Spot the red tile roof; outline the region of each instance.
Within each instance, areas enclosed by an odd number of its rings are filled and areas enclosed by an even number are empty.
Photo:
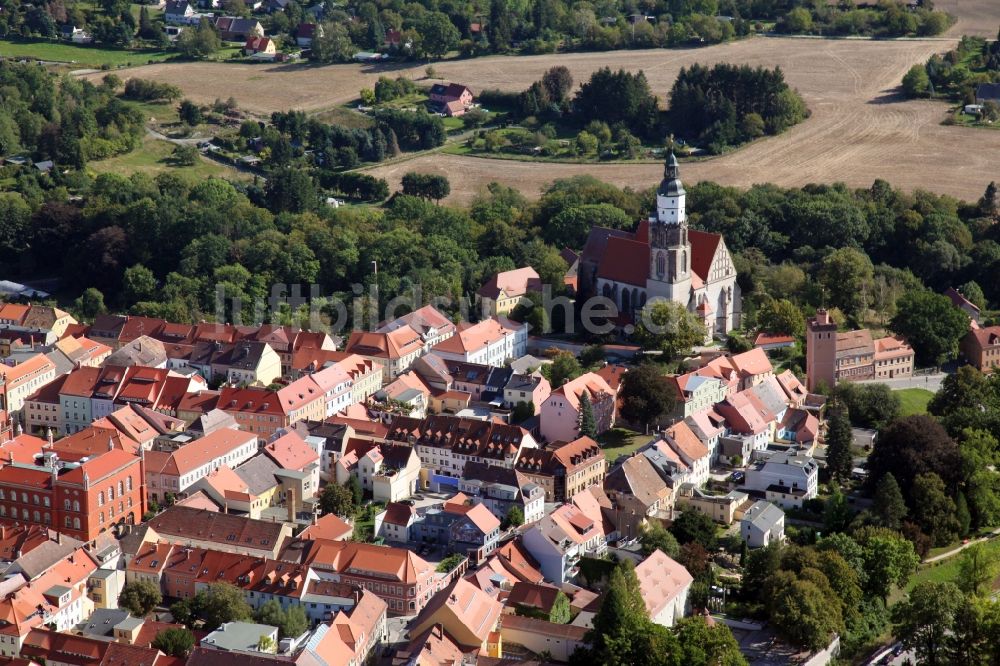
[[[307,466],[318,461],[319,457],[314,449],[308,444],[294,431],[290,431],[265,446],[264,452],[283,469],[297,471],[304,471]]]
[[[712,262],[722,239],[722,235],[690,229],[687,234],[691,247],[691,270],[704,280],[708,280]]]
[[[596,277],[619,282],[644,287],[649,273],[650,251],[648,243],[618,236],[610,236],[607,240],[606,248],[601,258]]]

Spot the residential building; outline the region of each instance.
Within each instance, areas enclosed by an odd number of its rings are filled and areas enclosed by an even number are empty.
[[[138,524],[145,510],[144,482],[142,478],[140,458],[132,453],[115,447],[114,439],[103,439],[103,449],[82,451],[73,448],[77,440],[69,436],[43,449],[44,440],[36,440],[23,454],[24,458],[6,461],[0,469],[0,518],[10,518],[25,523],[45,526],[82,541],[91,541],[114,524],[121,523]]]
[[[23,408],[24,416],[24,431],[30,434],[44,434],[50,432],[53,436],[63,434],[64,428],[60,408],[60,391],[70,375],[62,375],[40,388],[25,399]]]
[[[546,449],[526,449],[516,463],[514,469],[531,481],[543,488],[546,502],[564,502],[588,487],[602,483],[606,472],[606,461],[603,451],[597,443],[588,437],[583,436],[561,445],[558,443]]]
[[[604,489],[613,504],[615,531],[625,539],[637,538],[650,518],[672,518],[675,493],[663,478],[648,455],[633,455],[618,463],[608,474],[604,481]]]
[[[246,39],[243,49],[244,55],[251,56],[258,58],[264,58],[268,57],[273,58],[277,55],[277,49],[274,41],[267,37],[251,36]]]
[[[234,467],[253,456],[258,450],[256,434],[227,428],[216,431],[171,450],[153,450],[145,453],[146,485],[150,498],[159,502],[169,493],[174,496],[183,495],[197,482],[223,465]]]
[[[539,374],[513,374],[508,381],[503,390],[503,403],[510,408],[514,408],[522,402],[532,406],[533,414],[538,414],[542,406],[551,394],[551,386],[547,379]]]
[[[948,297],[956,307],[964,311],[969,317],[971,321],[978,325],[980,321],[981,312],[979,307],[970,301],[962,294],[952,287],[948,287],[943,294]]]
[[[680,421],[666,429],[661,439],[689,470],[687,482],[699,486],[703,485],[708,479],[710,467],[710,452],[686,422]]]
[[[415,360],[424,352],[424,342],[420,334],[408,324],[383,332],[353,331],[346,345],[345,351],[369,360],[381,367],[384,383],[390,382],[402,373],[407,371]]]
[[[511,615],[504,617],[499,630],[504,644],[517,645],[536,654],[548,653],[554,661],[569,662],[574,652],[588,646],[587,637],[588,627],[571,624],[558,624],[531,617]]]
[[[300,23],[296,29],[296,41],[297,45],[303,48],[310,48],[314,38],[323,36],[323,30],[321,24],[315,23]]]
[[[961,351],[967,361],[982,372],[991,372],[1000,365],[1000,325],[982,328],[973,328],[965,335],[960,344]]]
[[[541,518],[544,513],[546,495],[543,487],[530,480],[526,474],[499,466],[473,462],[468,462],[465,467],[458,489],[474,503],[484,505],[501,521],[506,519],[511,509],[516,507],[521,513],[525,524],[529,524]]]
[[[251,36],[264,36],[264,29],[260,22],[252,18],[224,17],[217,17],[214,23],[215,27],[219,34],[222,41],[231,42],[246,42]]]
[[[914,353],[912,347],[900,338],[888,337],[873,339],[868,329],[839,332],[828,311],[821,309],[807,323],[806,341],[807,379],[806,386],[809,391],[815,391],[821,384],[831,388],[839,381],[855,381],[873,379],[892,379],[912,376],[914,365]]]
[[[450,83],[446,84],[434,84],[431,88],[429,95],[431,103],[444,113],[455,116],[461,115],[472,105],[474,97],[470,89],[462,84]]]
[[[434,345],[433,351],[445,360],[461,361],[499,367],[505,365],[507,361],[524,355],[527,350],[527,324],[520,324],[502,317],[493,317],[475,324],[465,323],[459,325],[456,334]]]
[[[454,335],[457,329],[454,323],[445,315],[431,305],[427,305],[381,325],[377,332],[383,333],[407,326],[416,331],[423,343],[425,353],[438,343]]]
[[[554,390],[543,404],[540,413],[540,431],[542,438],[551,442],[575,440],[580,435],[581,409],[581,399],[585,394],[591,405],[598,434],[613,428],[615,420],[616,393],[599,374],[589,372],[567,382],[562,386]]]
[[[193,548],[203,548],[267,558],[275,558],[291,538],[291,526],[286,523],[251,519],[235,515],[196,509],[174,505],[148,522],[144,541],[150,543],[160,541]]]
[[[740,519],[751,503],[749,497],[746,493],[733,490],[724,495],[718,495],[710,494],[692,484],[683,484],[677,497],[677,502],[684,507],[693,509],[724,525],[730,525],[736,520]]]
[[[686,211],[686,193],[679,177],[679,163],[671,151],[665,162],[664,175],[656,194],[656,210],[632,232],[598,227],[592,228],[579,259],[577,274],[579,303],[592,296],[605,296],[613,301],[624,318],[632,321],[648,301],[660,298],[672,300],[694,312],[705,327],[706,339],[727,334],[740,325],[741,295],[732,258],[721,235],[688,229]]]
[[[232,652],[251,653],[276,651],[278,643],[278,628],[274,626],[238,621],[230,621],[223,624],[203,638],[198,644],[203,648]]]
[[[818,492],[818,464],[811,456],[798,452],[765,452],[759,451],[754,453],[753,460],[746,472],[745,485],[747,489],[765,493],[765,499],[783,508],[801,507],[804,501],[816,497]]]
[[[657,549],[635,567],[635,574],[638,579],[641,596],[645,604],[647,613],[653,622],[662,626],[671,627],[686,614],[687,601],[693,577],[682,565]]]
[[[417,511],[413,505],[396,502],[389,502],[383,511],[376,515],[374,522],[374,536],[382,538],[386,541],[392,543],[407,544],[411,542],[411,528],[417,520]]]
[[[485,505],[474,503],[461,492],[440,505],[419,508],[416,513],[416,518],[409,528],[409,536],[414,542],[433,543],[447,546],[448,550],[468,557],[471,564],[477,566],[485,561],[498,547],[500,535],[500,520]]]
[[[456,489],[467,462],[479,462],[511,469],[524,449],[535,448],[537,444],[531,434],[519,427],[487,421],[444,415],[435,415],[422,420],[396,416],[389,424],[388,440],[407,443],[415,450],[421,461],[421,486],[437,491],[444,488]]]
[[[358,480],[363,490],[370,491],[375,501],[394,502],[408,499],[417,489],[420,482],[421,464],[419,457],[411,446],[381,439],[364,437],[352,437],[346,443],[342,452],[336,458],[334,469],[334,478],[338,484],[345,485],[352,476]]]
[[[321,624],[309,639],[296,661],[297,666],[358,666],[369,662],[377,646],[387,639],[387,603],[371,592],[361,589],[359,598],[354,608],[338,611],[329,624]]]
[[[317,540],[310,543],[304,560],[305,564],[320,572],[326,571],[336,575],[332,580],[364,588],[374,593],[388,604],[388,612],[393,615],[408,615],[420,612],[435,593],[447,584],[448,579],[436,573],[433,566],[409,550],[374,545],[357,542]]]
[[[761,500],[754,503],[744,514],[740,522],[740,530],[741,538],[752,548],[762,548],[776,543],[781,544],[784,540],[784,525],[785,513],[777,506],[770,502]]]
[[[326,416],[326,393],[307,375],[280,389],[272,390],[261,388],[245,388],[225,387],[220,391],[217,406],[234,418],[241,429],[256,434],[259,440],[267,442],[278,430],[287,429],[295,423],[305,420],[323,420]]]
[[[555,585],[560,586],[573,580],[579,572],[577,565],[582,555],[601,555],[606,549],[606,535],[603,523],[595,520],[572,504],[563,504],[534,524],[523,533],[522,541],[525,549],[538,563],[540,569],[546,580]]]
[[[44,386],[56,378],[56,366],[45,354],[40,353],[12,367],[0,363],[0,412],[5,411],[9,414],[20,413],[27,398]]]
[[[695,372],[668,378],[675,389],[677,397],[673,414],[677,418],[686,418],[710,408],[725,399],[729,392],[727,384],[718,378],[702,375]]]
[[[435,627],[441,627],[461,648],[478,650],[480,655],[497,657],[501,656],[498,633],[502,604],[463,578],[456,578],[448,586],[440,591],[411,623],[411,633],[416,635]]]
[[[525,299],[529,291],[541,292],[541,283],[538,273],[530,266],[522,268],[496,273],[477,291],[482,311],[490,316],[508,315]]]

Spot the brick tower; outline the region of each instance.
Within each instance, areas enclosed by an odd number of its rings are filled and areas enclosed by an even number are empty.
[[[810,319],[807,324],[806,341],[806,373],[807,377],[806,386],[808,391],[814,391],[821,383],[832,389],[836,383],[836,358],[837,326],[825,309],[818,309],[815,317]]]

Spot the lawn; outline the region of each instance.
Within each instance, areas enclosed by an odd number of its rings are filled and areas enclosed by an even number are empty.
[[[610,466],[619,456],[630,454],[651,440],[652,436],[623,428],[614,428],[597,438],[604,451],[605,457]]]
[[[927,413],[927,406],[929,402],[933,397],[934,393],[925,389],[917,388],[910,388],[894,391],[900,398],[902,405],[901,412],[901,416],[921,415]]]
[[[351,108],[339,107],[335,107],[316,114],[315,117],[320,122],[351,128],[368,128],[374,126],[374,118]]]
[[[961,552],[955,556],[932,565],[920,568],[910,579],[905,589],[907,592],[920,582],[926,581],[943,582],[954,581],[958,574]],[[994,538],[986,541],[984,546],[988,554],[1000,557],[1000,538]]]
[[[212,177],[249,180],[249,175],[206,158],[199,158],[199,162],[193,166],[187,167],[175,166],[169,159],[174,149],[173,145],[167,142],[146,137],[140,147],[130,153],[105,160],[90,162],[87,167],[96,173],[117,173],[127,176],[137,171],[154,175],[164,172],[170,172],[182,174],[196,181]]]
[[[105,65],[113,67],[146,64],[150,62],[161,62],[178,55],[174,52],[154,49],[137,50],[114,49],[89,46],[82,46],[51,41],[29,41],[0,39],[0,57],[27,57],[41,60],[73,63],[84,67],[99,68]]]

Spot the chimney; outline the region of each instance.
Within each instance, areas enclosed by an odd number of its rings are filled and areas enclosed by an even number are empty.
[[[816,311],[816,320],[817,324],[821,325],[825,325],[830,323],[830,319],[829,312],[825,308],[821,308]]]
[[[287,504],[288,510],[288,522],[294,523],[296,514],[297,505],[297,501],[295,488],[290,488],[289,491]]]

